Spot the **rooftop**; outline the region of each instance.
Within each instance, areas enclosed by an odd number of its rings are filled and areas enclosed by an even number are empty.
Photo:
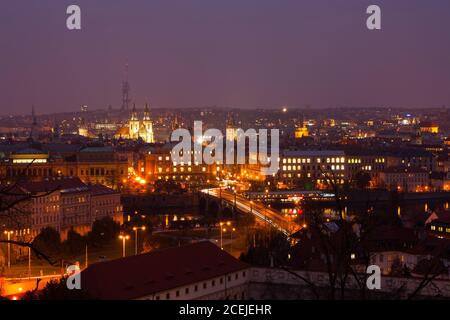
[[[19,187],[25,191],[33,194],[43,192],[50,192],[58,190],[58,191],[79,190],[83,188],[87,188],[87,185],[82,182],[79,178],[75,177],[60,177],[56,178],[51,178],[40,181],[30,181],[24,182],[19,184]]]
[[[236,259],[209,241],[204,241],[184,246],[164,249],[125,258],[93,264],[83,271],[81,275],[82,283],[82,288],[86,288],[87,292],[92,298],[103,299],[135,299],[170,289],[187,285],[216,277],[248,268],[248,265]]]

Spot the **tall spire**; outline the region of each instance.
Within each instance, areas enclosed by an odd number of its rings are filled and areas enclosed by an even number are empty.
[[[232,113],[230,112],[229,111],[227,115],[226,126],[228,128],[233,128],[235,125],[234,117]]]
[[[133,102],[133,106],[131,116],[131,120],[138,120],[136,107],[134,103]]]
[[[150,115],[148,103],[145,103],[144,114],[143,120],[150,120]]]

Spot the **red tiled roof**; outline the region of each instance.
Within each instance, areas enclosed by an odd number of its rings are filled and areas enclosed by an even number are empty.
[[[33,194],[41,192],[49,192],[59,190],[63,190],[79,188],[88,187],[77,177],[61,177],[59,178],[53,178],[40,181],[30,181],[21,183],[20,182],[18,186],[23,189],[23,190]]]
[[[101,195],[118,193],[118,192],[106,186],[99,184],[95,184],[90,186],[91,194],[92,196]]]
[[[188,245],[160,250],[149,253],[98,263],[90,266],[81,273],[82,286],[92,298],[112,300],[123,299],[136,299],[144,296],[216,277],[248,268],[247,264],[238,260],[207,240]]]

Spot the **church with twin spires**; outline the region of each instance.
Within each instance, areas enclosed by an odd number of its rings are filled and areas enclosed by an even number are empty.
[[[146,103],[142,120],[138,119],[138,113],[134,104],[132,110],[130,119],[128,121],[128,126],[123,127],[116,133],[114,137],[117,138],[129,139],[136,140],[140,138],[147,143],[154,143],[154,138],[153,125],[150,116],[149,108],[147,103]]]

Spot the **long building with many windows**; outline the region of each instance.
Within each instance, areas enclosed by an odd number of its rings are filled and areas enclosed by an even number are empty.
[[[102,185],[92,185],[83,183],[79,178],[71,177],[57,177],[38,181],[19,182],[14,187],[14,195],[3,201],[14,203],[18,198],[17,205],[10,208],[2,224],[5,229],[13,230],[16,236],[28,236],[35,237],[43,228],[50,227],[60,232],[62,239],[66,237],[68,231],[72,229],[81,234],[85,234],[90,230],[94,221],[106,217],[110,217],[114,220],[121,223],[123,219],[123,212],[120,200],[120,193]]]

